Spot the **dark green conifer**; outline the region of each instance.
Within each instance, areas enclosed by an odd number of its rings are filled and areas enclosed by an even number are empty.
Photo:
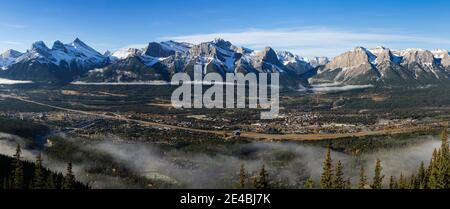
[[[359,180],[358,189],[366,189],[368,185],[367,178],[365,174],[364,166],[362,165],[361,165],[359,173]]]
[[[17,146],[15,156],[14,154],[13,169],[12,188],[17,189],[23,189],[24,187],[24,182],[23,175],[24,177],[23,164],[21,154],[21,146],[18,144]]]
[[[372,189],[382,189],[383,185],[383,181],[384,175],[382,175],[382,170],[381,161],[378,159],[377,159],[375,167],[374,172],[373,182],[371,186]]]
[[[268,173],[265,168],[265,165],[262,165],[262,167],[260,171],[258,176],[254,179],[254,187],[257,189],[267,189],[269,188],[269,184]]]
[[[43,161],[41,153],[40,153],[36,156],[35,169],[33,180],[33,185],[32,185],[34,189],[43,189],[45,186],[44,173],[44,169],[42,165],[42,161]]]
[[[333,180],[333,188],[336,189],[345,189],[346,187],[346,182],[343,175],[343,166],[341,162],[342,161],[338,161],[338,163],[336,165],[335,174]]]
[[[323,189],[333,189],[333,176],[332,163],[331,152],[330,147],[328,147],[326,157],[323,163],[323,170],[320,181],[320,188]]]
[[[68,165],[66,173],[63,180],[62,189],[75,189],[75,177],[72,170],[72,163],[68,163]]]
[[[303,189],[313,189],[315,187],[314,182],[312,177],[310,176],[304,183],[303,187],[305,188]]]

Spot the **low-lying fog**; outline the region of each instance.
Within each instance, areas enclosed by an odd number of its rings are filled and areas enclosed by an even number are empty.
[[[285,142],[256,142],[245,144],[233,144],[226,148],[226,152],[207,153],[188,151],[182,148],[161,148],[156,144],[136,143],[127,142],[113,137],[112,138],[87,144],[80,145],[80,149],[107,154],[120,163],[139,174],[152,179],[157,179],[169,182],[189,188],[233,188],[238,180],[237,174],[241,163],[245,165],[248,172],[256,172],[264,163],[269,170],[270,176],[290,186],[297,187],[310,175],[318,182],[322,169],[322,162],[325,155],[326,149],[322,147]],[[366,168],[366,172],[369,177],[373,174],[374,161],[378,158],[382,161],[383,173],[386,177],[384,182],[387,182],[390,175],[409,174],[417,169],[421,161],[428,163],[434,148],[440,146],[440,141],[435,136],[422,136],[421,143],[402,148],[384,150],[368,154],[363,154],[357,157],[338,152],[332,152],[334,163],[341,159],[344,165],[346,177],[350,177],[354,183],[358,180],[359,165],[364,164]],[[93,188],[116,188],[129,187],[116,178],[102,175],[93,181],[94,175],[85,176],[84,169],[87,165],[92,166],[89,162],[74,164],[78,179],[89,182]],[[12,156],[15,151],[16,143],[26,143],[21,138],[5,134],[0,134],[0,153]],[[63,172],[65,168],[65,163],[44,155],[45,161],[45,166],[57,171]],[[37,150],[23,150],[24,158],[33,162]]]

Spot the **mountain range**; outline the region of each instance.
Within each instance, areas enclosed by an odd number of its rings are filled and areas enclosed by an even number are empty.
[[[309,79],[310,83],[328,83],[332,82],[336,83],[353,84],[370,84],[396,86],[411,85],[445,84],[450,82],[450,59],[449,52],[445,50],[439,50],[431,51],[420,49],[408,49],[399,51],[381,47],[369,50],[362,47],[357,47],[351,51],[347,52],[336,57],[328,63],[317,67],[317,75]]]
[[[169,81],[174,73],[183,72],[192,73],[195,64],[204,64],[206,72],[215,72],[223,75],[227,73],[280,73],[280,85],[296,88],[303,85],[330,83],[339,84],[363,85],[367,84],[391,86],[441,84],[450,82],[450,56],[448,51],[444,50],[429,51],[421,49],[393,50],[382,47],[367,49],[363,47],[357,47],[332,59],[326,57],[304,58],[287,51],[278,51],[268,47],[258,51],[243,47],[236,46],[229,42],[222,39],[217,39],[199,44],[182,43],[173,41],[157,42],[151,42],[142,48],[126,48],[102,54],[92,48],[77,38],[73,42],[66,44],[56,40],[50,49],[43,41],[34,42],[30,49],[23,53],[13,50],[9,50],[0,55],[0,77],[17,80],[29,80],[35,82],[66,84],[74,81],[81,82],[128,82]]]

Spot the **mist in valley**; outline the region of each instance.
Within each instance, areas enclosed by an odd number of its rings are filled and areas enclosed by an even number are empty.
[[[88,152],[101,153],[108,156],[116,162],[137,174],[149,179],[167,182],[178,188],[235,188],[237,184],[240,165],[244,164],[249,176],[255,175],[264,163],[269,172],[269,176],[272,181],[289,188],[300,188],[304,180],[310,176],[318,183],[322,169],[322,164],[326,151],[323,147],[312,145],[307,145],[290,142],[259,142],[227,144],[225,148],[212,148],[215,152],[194,151],[181,147],[170,147],[140,142],[132,142],[113,136],[98,140],[81,143],[78,139],[65,136],[64,140],[72,143],[76,143],[80,151],[78,155]],[[428,163],[434,148],[440,147],[440,140],[434,136],[421,136],[420,142],[403,148],[389,149],[353,156],[340,152],[332,151],[333,164],[339,160],[343,163],[345,176],[350,177],[353,183],[357,182],[359,169],[361,165],[365,166],[367,177],[371,178],[375,162],[378,157],[382,161],[386,184],[390,175],[397,176],[401,173],[408,175],[415,171],[421,162]],[[119,177],[98,173],[91,173],[85,172],[98,165],[90,160],[85,160],[74,164],[74,170],[79,180],[87,183],[94,188],[136,188]],[[0,153],[11,156],[15,153],[16,143],[24,144],[23,155],[25,160],[33,161],[39,150],[27,148],[25,139],[11,135],[4,134],[0,136]],[[64,172],[67,162],[47,156],[44,151],[44,166],[58,172]]]

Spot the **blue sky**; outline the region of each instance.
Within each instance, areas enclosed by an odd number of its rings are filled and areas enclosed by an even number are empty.
[[[333,1],[267,0],[231,0],[223,1],[201,0],[137,0],[133,1],[117,0],[0,0],[0,51],[12,48],[24,51],[36,40],[43,40],[50,46],[56,40],[70,42],[77,37],[101,52],[129,46],[139,46],[151,41],[160,41],[168,39],[195,42],[209,41],[215,37],[222,37],[231,41],[236,45],[259,49],[265,46],[272,46],[277,49],[289,50],[304,56],[333,56],[357,46],[374,47],[380,45],[395,49],[414,48],[425,48],[430,49],[439,48],[450,49],[450,1],[441,0],[413,1],[399,0],[395,1],[381,0],[366,1],[362,0]]]

